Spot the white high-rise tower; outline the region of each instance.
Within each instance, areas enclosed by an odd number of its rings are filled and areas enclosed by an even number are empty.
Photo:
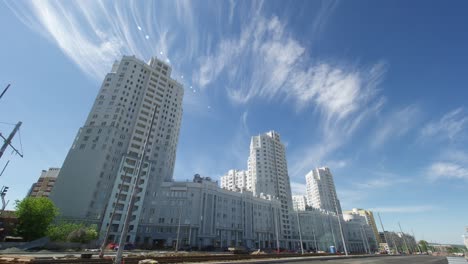
[[[133,241],[139,221],[146,221],[148,217],[141,209],[146,207],[149,212],[154,206],[151,201],[162,181],[172,180],[182,113],[183,86],[171,78],[171,66],[153,57],[147,64],[133,56],[125,56],[119,61],[115,62],[110,73],[106,75],[93,106],[83,127],[81,127],[65,160],[50,197],[59,209],[63,217],[97,223],[106,226],[109,222],[110,211],[116,206],[116,211],[111,231],[118,234],[123,224],[123,214],[126,210],[130,199],[130,193],[135,181],[139,161],[142,154],[144,143],[148,135],[152,118],[154,123],[141,171],[141,179],[138,185],[139,191],[132,218],[129,235]]]
[[[317,168],[309,172],[306,176],[307,201],[309,205],[315,208],[323,209],[329,211],[336,213],[337,211],[340,215],[342,212],[340,203],[338,199],[333,178],[333,177],[328,167],[323,167]]]
[[[280,234],[280,238],[283,247],[291,247],[290,245],[286,245],[286,241],[292,239],[292,233],[291,226],[293,219],[290,219],[289,212],[293,210],[291,191],[286,159],[285,148],[280,139],[280,135],[273,130],[264,134],[252,137],[250,147],[250,155],[248,159],[248,172],[251,185],[251,191],[256,195],[271,195],[277,198],[281,204],[281,210],[278,217],[278,229]]]

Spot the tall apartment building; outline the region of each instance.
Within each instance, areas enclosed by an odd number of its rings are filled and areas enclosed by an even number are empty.
[[[344,211],[343,214],[357,214],[364,217],[366,221],[367,225],[369,225],[372,229],[372,231],[377,241],[377,243],[381,243],[379,233],[372,211],[368,210],[354,208],[350,211]]]
[[[247,190],[252,191],[248,188],[251,188],[251,184],[247,183],[251,181],[246,170],[229,170],[224,176],[220,177],[220,186],[221,188],[233,191]]]
[[[250,179],[252,192],[257,196],[266,195],[270,195],[275,197],[281,202],[281,210],[279,219],[281,240],[282,247],[291,248],[291,242],[292,236],[291,223],[290,212],[293,209],[290,183],[287,166],[285,148],[280,139],[280,135],[273,130],[264,134],[252,137],[250,147],[250,155],[248,159],[248,172]]]
[[[28,194],[29,197],[49,197],[50,194],[55,184],[58,175],[60,171],[60,168],[50,168],[47,170],[42,170],[41,174],[37,182],[32,185],[30,190]]]
[[[106,75],[85,124],[80,128],[58,176],[55,187],[50,196],[60,210],[63,217],[102,224],[103,229],[109,222],[110,213],[116,206],[116,212],[112,226],[112,231],[121,232],[124,219],[123,215],[126,211],[130,200],[130,195],[138,173],[142,176],[137,186],[139,190],[130,225],[129,239],[133,240],[139,223],[147,222],[149,213],[155,205],[154,198],[158,189],[162,182],[172,180],[182,113],[183,86],[171,78],[171,66],[154,57],[147,63],[137,59],[133,56],[124,56],[121,60],[115,62],[110,73]],[[142,166],[139,165],[152,120],[154,120]]]
[[[337,195],[334,182],[333,177],[328,167],[320,167],[322,168],[317,168],[309,172],[306,176],[306,184],[307,198],[308,204],[315,208],[318,208],[334,212],[338,211],[340,215],[342,212],[340,202]]]
[[[292,195],[293,207],[294,210],[299,211],[305,211],[307,206],[307,200],[306,196],[302,195]]]

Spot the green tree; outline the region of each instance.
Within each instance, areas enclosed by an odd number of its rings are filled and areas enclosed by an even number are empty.
[[[422,252],[427,252],[428,250],[428,245],[427,241],[423,240],[420,240],[418,243],[420,248]]]
[[[54,219],[58,214],[58,210],[52,202],[52,201],[45,197],[27,197],[21,201],[17,200],[15,208],[16,210],[16,215],[18,218],[18,223],[16,233],[23,238],[28,241],[40,238],[46,235],[47,230],[49,226]]]

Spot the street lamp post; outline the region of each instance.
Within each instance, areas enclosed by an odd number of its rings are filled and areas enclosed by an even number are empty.
[[[137,199],[137,195],[139,191],[140,178],[142,173],[141,172],[144,167],[144,163],[146,159],[146,154],[148,146],[148,143],[151,137],[155,118],[158,107],[156,106],[154,109],[146,139],[143,146],[141,156],[139,161],[137,164],[136,177],[133,187],[132,185],[132,190],[129,203],[127,212],[125,216],[124,226],[123,227],[122,232],[119,243],[119,245],[114,264],[121,264],[122,260],[122,256],[130,222],[132,218],[134,205]],[[149,170],[149,163],[148,168]]]
[[[303,242],[302,241],[301,227],[300,223],[298,210],[296,210],[297,219],[298,225],[299,236],[300,240],[301,254],[304,254]]]
[[[182,211],[179,206],[179,216],[178,223],[177,236],[176,245],[175,252],[177,252],[179,247],[179,236],[180,232],[181,220],[181,211]]]
[[[344,240],[343,228],[341,222],[341,220],[337,204],[337,200],[336,196],[333,196],[334,200],[335,208],[338,219],[338,220],[340,231],[342,241],[346,257],[347,255],[348,257],[348,251],[346,245],[345,238]]]
[[[402,234],[403,241],[406,248],[407,253],[410,254],[410,251],[407,244],[406,240],[405,235],[402,230],[400,223],[398,222],[399,227]]]
[[[115,214],[117,206],[120,200],[120,196],[123,188],[122,189],[123,180],[122,183],[119,189],[119,191],[117,195],[117,199],[115,203],[115,205],[111,214],[108,226],[106,229],[102,244],[101,245],[100,249],[99,258],[103,258],[104,256],[104,252],[112,224]],[[123,167],[125,172],[124,179],[127,175],[127,170]]]

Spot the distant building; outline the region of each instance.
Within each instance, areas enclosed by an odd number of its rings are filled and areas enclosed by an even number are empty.
[[[354,208],[350,211],[344,211],[343,214],[358,214],[364,217],[365,217],[366,223],[371,226],[374,236],[377,241],[377,243],[381,243],[379,233],[373,214],[373,212],[368,210]]]
[[[468,226],[465,227],[464,242],[465,246],[468,250]]]
[[[372,225],[368,223],[368,221],[365,215],[362,215],[353,209],[353,211],[345,211],[343,214],[343,218],[346,224],[346,230],[349,243],[356,243],[358,246],[362,242],[365,248],[365,251],[370,252],[375,252],[378,248],[377,239],[373,231]],[[354,237],[354,241],[350,240]]]
[[[322,168],[317,168],[309,172],[306,177],[307,201],[309,205],[315,208],[321,209],[333,212],[338,212],[338,215],[342,213],[339,199],[338,199],[332,174],[331,173],[329,168],[325,167],[320,167]]]
[[[221,177],[220,180],[221,188],[228,190],[234,191],[247,190],[251,191],[251,184],[249,178],[248,180],[248,175],[247,171],[241,170],[229,170],[228,173]]]
[[[14,235],[16,227],[17,226],[19,222],[17,216],[16,217],[15,211],[8,211],[6,210],[0,213],[0,241],[4,241],[6,236],[10,236]]]
[[[55,184],[58,175],[60,171],[60,168],[50,168],[47,170],[42,170],[41,174],[37,182],[32,185],[27,196],[32,197],[49,197],[50,194]]]
[[[276,131],[271,131],[251,138],[250,149],[250,154],[248,160],[248,172],[252,185],[251,190],[255,196],[269,195],[278,199],[281,203],[279,232],[281,237],[281,247],[286,248],[292,248],[292,236],[291,221],[289,215],[293,210],[291,190],[286,158],[286,153],[284,144],[280,141],[280,136]]]
[[[294,195],[292,196],[293,202],[293,206],[294,210],[301,211],[305,211],[307,206],[307,199],[305,195]]]
[[[408,250],[411,252],[418,252],[418,247],[416,241],[414,237],[408,234],[400,232],[395,232],[385,231],[385,233],[383,232],[379,232],[380,240],[381,241],[382,241],[381,245],[385,245],[385,242],[391,252],[405,252]]]

